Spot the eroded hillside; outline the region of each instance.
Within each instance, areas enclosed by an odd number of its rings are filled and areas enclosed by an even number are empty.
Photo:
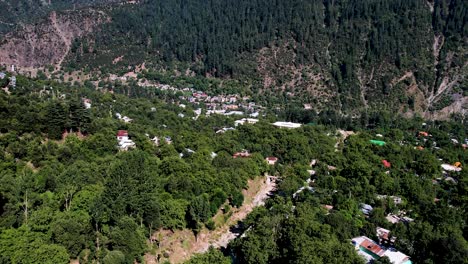
[[[28,24],[34,22],[38,19],[45,17],[52,11],[77,10],[85,7],[94,6],[103,6],[126,1],[122,0],[0,0],[0,37],[7,33],[16,29],[18,25]]]
[[[53,12],[44,20],[36,24],[32,24],[26,25],[17,31],[7,34],[0,45],[0,60],[1,64],[11,65],[12,64],[22,67],[36,67],[48,65],[55,65],[59,66],[70,50],[74,40],[93,31],[102,23],[109,21],[109,17],[103,12],[90,9],[85,10],[63,12],[59,13]]]

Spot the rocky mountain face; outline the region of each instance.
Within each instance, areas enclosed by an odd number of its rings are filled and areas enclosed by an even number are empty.
[[[18,25],[22,25],[34,22],[38,19],[45,17],[52,11],[56,11],[77,10],[86,7],[107,5],[121,2],[125,2],[122,0],[0,0],[0,37],[7,33],[14,30],[18,30]]]
[[[59,66],[65,57],[69,52],[75,39],[92,32],[101,24],[109,21],[109,17],[103,12],[90,9],[76,11],[56,12],[50,13],[47,18],[35,24],[29,24],[22,27],[18,30],[5,35],[0,44],[0,60],[1,64],[10,65],[15,65],[21,67],[39,67],[49,65],[54,65]]]
[[[468,30],[466,26],[468,3],[458,0],[441,0],[427,1],[419,0],[399,1],[381,0],[370,3],[364,1],[354,3],[311,0],[307,1],[292,0],[288,2],[259,0],[234,2],[226,0],[224,4],[199,0],[178,1],[165,0],[161,1],[134,1],[135,5],[124,5],[109,12],[82,9],[49,14],[42,22],[22,26],[4,36],[0,44],[0,63],[31,67],[50,65],[73,65],[78,69],[83,68],[117,70],[145,62],[147,66],[219,78],[255,80],[251,92],[270,98],[290,98],[283,100],[310,105],[317,111],[333,109],[344,115],[355,116],[367,108],[404,113],[410,116],[417,113],[429,118],[447,118],[454,112],[466,115],[468,96],[468,83],[466,76],[468,69],[467,56]],[[84,1],[87,5],[94,1]]]

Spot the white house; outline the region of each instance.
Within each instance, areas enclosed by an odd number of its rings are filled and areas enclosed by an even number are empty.
[[[201,115],[202,111],[202,110],[203,109],[199,108],[195,110],[194,111],[195,115],[197,115],[197,116]]]
[[[133,121],[133,119],[132,119],[127,116],[123,116],[119,113],[117,113],[115,114],[118,119],[125,122],[125,123],[129,123]]]
[[[206,114],[208,116],[212,114],[223,114],[227,111],[225,110],[208,110]]]
[[[276,122],[274,123],[273,124],[273,125],[281,128],[298,128],[302,126],[303,125],[299,123],[285,122]]]
[[[245,113],[241,111],[232,111],[224,114],[225,116],[238,115],[242,115]]]
[[[134,120],[126,116],[125,116],[120,119],[126,123],[129,123],[133,121]]]
[[[128,131],[126,130],[119,130],[117,133],[117,137],[119,149],[122,151],[126,151],[131,148],[135,148],[135,144],[130,138],[129,140]]]
[[[159,138],[156,136],[155,136],[150,140],[152,141],[154,145],[159,146]]]
[[[249,124],[254,124],[258,122],[260,120],[256,119],[248,118],[242,118],[244,119],[236,120],[235,122],[235,126],[242,125],[246,123]]]
[[[255,113],[251,113],[250,116],[251,117],[255,118],[259,116],[259,112],[253,112]]]
[[[441,166],[443,170],[447,171],[451,171],[458,172],[462,170],[462,169],[453,165],[447,164],[442,164]]]
[[[278,160],[278,158],[276,157],[267,157],[266,160],[269,166],[270,165],[275,165]]]
[[[92,102],[91,100],[87,98],[83,98],[83,100],[82,98],[83,104],[85,108],[86,109],[90,109],[92,105],[91,102]]]

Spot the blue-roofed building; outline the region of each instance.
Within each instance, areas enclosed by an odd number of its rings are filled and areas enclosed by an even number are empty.
[[[362,203],[360,205],[361,211],[364,214],[368,216],[373,211],[373,207],[371,205]]]

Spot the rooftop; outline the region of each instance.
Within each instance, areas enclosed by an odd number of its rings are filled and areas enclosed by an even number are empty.
[[[303,125],[299,123],[285,122],[281,122],[279,121],[272,124],[275,126],[285,128],[298,128],[302,126]]]
[[[387,256],[392,263],[395,264],[411,264],[411,262],[409,259],[410,257],[398,251],[386,250],[384,254],[384,256]]]
[[[117,135],[118,137],[127,136],[128,136],[128,131],[126,130],[118,130]]]
[[[367,250],[376,255],[380,257],[384,256],[385,250],[376,243],[368,238],[367,237],[358,245],[361,247],[366,250]]]

